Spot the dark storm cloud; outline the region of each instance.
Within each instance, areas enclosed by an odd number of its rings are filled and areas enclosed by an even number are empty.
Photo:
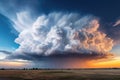
[[[60,46],[61,51],[65,45],[68,44],[66,37],[65,34],[63,35],[63,31],[65,33],[63,29],[59,28],[59,26],[62,26],[62,28],[65,28],[61,25],[63,25],[67,27],[70,29],[74,29],[76,26],[71,28],[71,26],[74,23],[75,25],[80,26],[78,25],[84,25],[84,27],[88,21],[89,24],[89,17],[83,18],[83,19],[82,23],[77,17],[77,23],[74,18],[76,15],[60,13],[51,13],[54,12],[69,12],[73,13],[76,12],[82,16],[83,16],[84,13],[87,14],[89,13],[94,15],[100,17],[103,22],[108,23],[120,15],[119,7],[119,3],[118,1],[114,2],[110,1],[109,2],[104,0],[105,1],[97,0],[99,1],[94,0],[90,1],[86,0],[83,1],[79,0],[43,0],[3,0],[0,2],[2,13],[6,13],[4,14],[8,16],[7,17],[11,18],[11,15],[19,20],[16,22],[12,21],[17,24],[18,23],[22,20],[21,24],[24,25],[22,30],[20,30],[20,34],[16,41],[20,46],[18,49],[24,50],[20,54],[16,53],[18,55],[12,55],[8,58],[14,58],[32,60],[36,59],[38,60],[44,57],[45,56],[37,55],[36,53],[32,53],[32,50],[39,53],[43,54],[45,53],[39,52],[40,50],[44,52],[49,52],[53,50],[57,47],[55,46],[54,48],[52,47],[54,42],[48,42],[50,41],[49,39],[47,43],[45,41],[45,44],[41,44],[40,40],[42,40],[42,37],[40,37],[40,34],[42,35],[41,36],[44,36],[51,30],[50,35],[54,32],[60,40],[54,40],[57,42],[61,41],[60,44],[56,46]],[[88,43],[82,43],[82,42],[89,42],[89,44],[93,42],[94,43],[95,41],[95,44],[100,42],[102,43],[103,41],[103,44],[110,43],[110,46],[108,46],[104,45],[103,48],[99,48],[101,47],[99,46],[94,45],[94,49],[91,50],[95,50],[99,51],[99,49],[104,51],[108,50],[107,51],[111,50],[112,46],[112,41],[113,40],[119,40],[118,34],[119,36],[119,27],[112,27],[113,25],[102,26],[99,32],[98,30],[97,30],[92,33],[88,33],[91,29],[91,32],[94,28],[94,25],[90,30],[82,31],[82,30],[74,32],[74,37],[76,40],[72,43],[71,44],[66,46],[66,47],[71,49],[73,48],[78,51],[82,51],[87,51],[86,44],[88,47]],[[30,25],[26,25],[29,26],[29,27],[25,28],[24,21],[26,24],[28,20],[32,20],[34,18],[27,18],[25,17],[27,13],[25,12],[32,14],[32,17],[37,16],[36,22],[34,27],[33,25],[34,31],[28,29],[28,28],[33,26]],[[94,52],[87,54],[84,52],[84,54],[81,54],[77,55],[76,53],[75,57],[80,56],[80,58],[84,58],[86,56],[93,58],[93,59],[97,57],[104,57],[108,54],[99,54],[95,52]],[[58,54],[59,55],[53,54],[55,55],[46,56],[46,58],[61,56],[65,57],[69,56],[71,57],[75,56],[71,54],[62,54],[64,55]],[[78,42],[83,41],[81,42],[84,46],[86,47],[80,47],[75,43],[78,39]],[[96,42],[97,41],[93,38],[96,38],[94,34],[103,38],[101,39]],[[47,33],[43,34],[39,33],[42,32],[42,31]],[[68,32],[68,35],[70,30],[69,31],[66,27],[66,32],[67,30]],[[40,16],[41,12],[45,14]],[[50,51],[46,51],[50,48],[48,47],[51,47]],[[70,21],[74,22],[71,25],[70,23],[72,23]],[[64,41],[65,44],[61,44],[63,43],[62,41]],[[63,21],[66,22],[64,25]],[[27,23],[29,24],[30,22],[31,24],[31,21]],[[59,23],[56,25],[57,21]],[[101,31],[105,32],[105,34],[103,33]],[[26,52],[24,54],[24,51],[28,51]],[[63,15],[63,19],[61,19],[62,17]],[[51,22],[53,19],[53,23]],[[66,25],[68,22],[68,25],[67,26]],[[80,28],[76,28],[76,30],[78,29]],[[92,41],[88,41],[88,39],[90,40]],[[57,52],[55,53],[59,53],[61,52]],[[67,52],[63,52],[61,53],[65,53]],[[110,38],[112,38],[113,39],[111,40]],[[25,21],[23,20],[24,18],[25,20]],[[43,23],[40,22],[44,21],[43,22]],[[37,24],[38,27],[36,27]],[[103,28],[104,30],[104,31],[102,30]],[[85,50],[82,49],[86,48],[85,49]],[[70,26],[70,28],[68,27],[69,26]],[[25,31],[24,28],[26,29]],[[65,37],[62,37],[63,36],[65,36]],[[51,39],[52,41],[52,38],[50,38]],[[30,45],[32,44],[33,46]]]
[[[58,51],[57,53],[57,51],[51,55],[46,56],[44,55],[40,55],[33,53],[29,54],[31,53],[22,53],[20,54],[16,53],[11,55],[6,58],[7,59],[14,59],[12,60],[17,59],[19,59],[33,61],[42,61],[46,60],[44,61],[48,60],[46,61],[53,60],[54,63],[54,60],[58,60],[56,59],[60,60],[65,59],[63,60],[67,59],[65,60],[69,59],[73,59],[74,61],[75,57],[77,59],[92,60],[93,60],[97,59],[95,60],[100,59],[108,59],[114,57],[114,55],[112,53],[104,54],[103,53],[99,54],[95,52],[90,53],[92,54],[88,53],[81,54],[79,53],[66,52],[62,52]]]
[[[53,12],[48,15],[45,15],[45,14],[38,17],[30,28],[24,29],[20,33],[18,37],[15,41],[20,45],[18,49],[11,55],[7,58],[10,59],[21,59],[34,61],[38,61],[49,60],[50,59],[54,61],[53,59],[59,59],[76,58],[90,60],[95,59],[99,59],[113,56],[109,51],[112,49],[113,45],[113,40],[106,36],[107,35],[103,33],[98,30],[99,28],[99,21],[96,17],[89,15],[85,16],[81,16],[81,15],[77,13],[73,13]]]
[[[3,50],[0,50],[0,52],[6,54],[10,55],[11,53],[11,52]]]

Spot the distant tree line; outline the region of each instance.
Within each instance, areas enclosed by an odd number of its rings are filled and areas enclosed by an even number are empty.
[[[53,68],[55,69],[47,68],[22,68],[24,69],[16,68],[0,68],[0,70],[95,70],[102,69],[100,70],[107,69],[120,69],[120,68],[80,68],[78,69],[72,68],[62,69],[64,68],[60,69],[57,69]]]

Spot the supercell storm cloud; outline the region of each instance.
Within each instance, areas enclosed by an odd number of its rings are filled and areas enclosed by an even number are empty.
[[[81,0],[0,0],[0,55],[1,53],[0,60],[0,65],[4,63],[4,61],[7,63],[16,61],[18,63],[24,63],[26,68],[27,67],[52,68],[72,68],[91,67],[96,67],[95,64],[100,65],[102,65],[97,67],[102,67],[103,63],[105,68],[105,64],[109,68],[112,64],[113,67],[117,67],[120,61],[119,53],[120,51],[120,20],[119,1],[109,1]],[[114,66],[112,61],[115,61],[115,66]],[[104,63],[104,62],[108,62],[108,63]],[[28,64],[25,63],[27,62]]]
[[[96,54],[98,55],[103,54],[107,55],[112,48],[113,46],[113,40],[106,35],[106,34],[101,31],[99,31],[100,23],[99,24],[99,19],[91,15],[89,15],[83,16],[77,13],[73,13],[55,12],[50,12],[52,13],[40,15],[35,21],[33,21],[32,25],[29,25],[26,29],[22,29],[18,37],[18,38],[14,39],[16,40],[14,41],[20,45],[18,49],[16,49],[16,53],[24,53],[38,55],[43,55],[47,56],[55,54],[64,54],[68,53],[83,54]]]

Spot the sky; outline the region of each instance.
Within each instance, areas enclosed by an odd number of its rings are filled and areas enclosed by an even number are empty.
[[[44,68],[103,68],[120,67],[120,13],[120,9],[119,11],[120,5],[119,6],[120,1],[118,0],[114,1],[114,0],[78,0],[0,0],[0,67],[11,68],[29,68],[33,67]]]

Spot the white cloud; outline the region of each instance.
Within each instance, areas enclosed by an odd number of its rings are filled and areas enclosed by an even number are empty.
[[[7,56],[8,55],[2,52],[0,52],[0,60],[5,59]]]
[[[26,29],[30,28],[33,23],[33,19],[30,18],[32,18],[29,12],[26,11],[22,12],[16,13],[16,17],[17,18],[13,19],[14,25],[13,27],[19,32],[20,32]]]
[[[113,40],[106,36],[106,34],[99,31],[98,32],[99,24],[99,20],[94,17],[89,15],[87,16],[80,16],[79,14],[75,13],[62,13],[52,12],[54,13],[50,13],[47,15],[43,15],[39,16],[35,22],[30,24],[28,23],[32,21],[27,19],[31,19],[29,17],[22,13],[19,14],[18,19],[19,23],[17,24],[20,30],[20,33],[18,37],[18,38],[14,41],[20,45],[16,52],[25,53],[34,53],[40,55],[48,55],[53,53],[56,51],[68,52],[83,53],[88,53],[92,52],[105,53],[109,52],[112,49],[113,45]],[[24,27],[20,25],[24,25],[26,27]]]

